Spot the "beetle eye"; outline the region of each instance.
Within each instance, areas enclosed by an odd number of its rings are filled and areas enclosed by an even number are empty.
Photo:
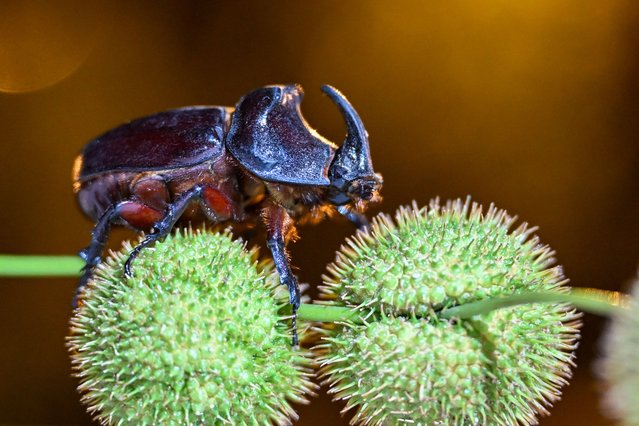
[[[361,198],[367,201],[368,201],[372,199],[375,192],[375,187],[371,182],[367,182],[361,186]]]
[[[375,202],[380,201],[379,193],[382,183],[381,175],[375,174],[373,175],[354,179],[349,181],[337,180],[333,182],[334,186],[333,192],[330,198],[331,203],[338,206],[350,203],[354,203],[358,205],[364,202]]]
[[[358,179],[352,181],[348,189],[349,196],[353,199],[358,199],[366,201],[377,201],[379,191],[382,183],[381,176],[377,175]]]

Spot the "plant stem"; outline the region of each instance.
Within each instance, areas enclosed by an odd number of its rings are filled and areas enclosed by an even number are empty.
[[[438,313],[441,318],[469,318],[476,315],[486,314],[494,310],[522,304],[535,303],[566,303],[586,312],[605,316],[610,315],[619,309],[627,306],[628,296],[618,292],[587,288],[574,288],[568,293],[562,293],[549,291],[520,293],[508,296],[478,301],[445,309]],[[16,255],[0,255],[0,276],[23,277],[47,277],[78,276],[84,263],[81,259],[75,256],[45,255],[38,256]],[[298,311],[298,315],[301,320],[322,322],[353,321],[358,322],[362,321],[357,311],[347,307],[310,304],[302,304]]]
[[[352,308],[340,306],[332,306],[313,304],[301,304],[298,310],[298,318],[307,321],[329,322],[344,321],[349,321],[360,322],[360,316],[358,312]]]
[[[494,310],[522,304],[537,303],[567,303],[583,311],[595,314],[607,316],[612,314],[618,310],[627,306],[629,297],[622,293],[589,288],[572,288],[569,293],[561,293],[549,291],[520,293],[502,297],[482,300],[453,307],[444,310],[439,314],[443,318],[469,318],[473,316],[488,313]]]
[[[80,274],[80,270],[84,265],[83,261],[78,257],[74,256],[47,255],[35,256],[19,255],[0,255],[0,276],[25,277],[44,277],[77,276]]]
[[[439,317],[446,319],[456,318],[465,319],[478,315],[486,314],[496,310],[522,304],[541,303],[567,303],[585,312],[606,316],[610,316],[620,309],[627,307],[629,296],[618,292],[589,288],[573,288],[570,293],[562,293],[549,291],[543,292],[527,292],[469,303],[452,307],[439,312]],[[298,317],[302,320],[324,322],[347,321],[362,322],[361,317],[352,309],[344,307],[306,304],[302,304],[298,311]]]

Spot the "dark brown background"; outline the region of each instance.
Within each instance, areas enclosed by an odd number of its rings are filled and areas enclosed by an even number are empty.
[[[425,204],[431,197],[471,197],[482,203],[492,202],[540,228],[541,239],[552,246],[574,285],[626,289],[639,261],[638,77],[639,7],[633,0],[597,2],[568,1],[402,2],[211,2],[60,2],[5,0],[0,4],[0,90],[0,136],[0,252],[24,254],[72,254],[87,243],[91,224],[77,209],[71,192],[70,171],[74,157],[88,139],[128,119],[177,106],[196,104],[231,105],[248,90],[265,84],[297,82],[306,87],[305,116],[325,136],[339,142],[345,130],[337,109],[318,91],[321,83],[331,83],[343,91],[358,109],[370,134],[375,167],[385,178],[383,211],[390,211],[414,199]],[[0,424],[91,424],[78,401],[64,345],[74,279],[1,279],[0,290]],[[593,363],[603,322],[587,315],[576,376],[550,417],[542,419],[542,425],[611,425],[600,413]],[[293,246],[293,258],[302,280],[316,284],[338,245],[351,230],[346,224],[326,224],[301,230],[302,240]],[[340,423],[338,408],[323,398],[300,410],[302,425]],[[132,235],[120,231],[115,239]]]

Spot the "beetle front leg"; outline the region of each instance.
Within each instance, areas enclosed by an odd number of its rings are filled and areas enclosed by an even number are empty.
[[[286,248],[287,243],[296,238],[296,231],[292,220],[284,208],[275,204],[269,204],[263,211],[263,216],[267,229],[268,234],[267,245],[272,254],[273,260],[280,278],[281,284],[286,285],[289,292],[289,301],[292,306],[293,315],[292,319],[293,337],[293,346],[299,345],[296,325],[297,311],[300,305],[301,294],[297,279],[292,272]]]
[[[173,203],[168,206],[163,218],[157,222],[153,224],[153,231],[146,236],[131,252],[124,266],[125,274],[128,277],[132,276],[131,269],[131,264],[143,249],[159,239],[162,239],[168,235],[180,217],[192,201],[201,199],[206,187],[201,185],[197,185],[180,195]]]
[[[79,294],[92,276],[96,266],[101,262],[102,252],[107,241],[111,226],[116,220],[122,220],[130,226],[137,229],[141,229],[148,228],[150,224],[157,222],[163,216],[162,212],[156,210],[144,204],[128,200],[125,200],[109,207],[101,216],[93,229],[91,243],[84,249],[79,252],[79,256],[85,261],[85,265],[82,269],[83,273],[76,289],[72,304],[73,309],[77,307],[77,301]]]
[[[92,275],[95,268],[101,261],[102,252],[107,241],[109,232],[112,224],[119,216],[116,205],[112,205],[104,212],[97,222],[92,232],[92,236],[90,244],[85,248],[79,252],[79,256],[85,261],[85,265],[82,269],[82,275],[76,288],[72,303],[74,309],[77,307],[78,297],[80,293],[85,286]]]

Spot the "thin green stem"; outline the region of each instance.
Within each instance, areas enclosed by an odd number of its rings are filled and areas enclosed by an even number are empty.
[[[589,288],[574,288],[568,293],[562,293],[549,291],[543,292],[530,292],[483,300],[453,307],[440,311],[439,316],[444,319],[459,318],[464,319],[479,315],[486,314],[496,310],[522,304],[541,303],[567,303],[582,311],[605,316],[611,315],[620,309],[627,307],[629,296],[622,293]],[[348,321],[361,322],[361,317],[355,310],[346,307],[306,304],[302,304],[297,312],[300,320],[324,322]]]
[[[298,310],[298,318],[302,320],[309,321],[325,322],[348,321],[360,322],[360,314],[355,310],[348,307],[311,304],[301,304]]]
[[[522,304],[535,303],[565,303],[570,304],[583,311],[600,315],[610,315],[619,309],[627,306],[628,296],[621,293],[590,288],[574,288],[568,293],[562,293],[549,291],[520,293],[508,296],[483,300],[449,308],[440,312],[441,318],[467,318],[477,315],[488,313],[494,310]],[[78,276],[83,265],[81,258],[73,256],[44,255],[40,256],[0,255],[0,276],[23,277],[45,277]],[[359,313],[353,309],[345,307],[309,304],[302,304],[297,312],[300,320],[324,322],[347,321],[361,321]]]
[[[23,277],[43,277],[78,276],[84,264],[81,259],[75,256],[43,255],[25,256],[27,255],[0,255],[0,276]]]
[[[533,292],[521,293],[502,297],[482,300],[457,306],[444,310],[439,314],[443,318],[469,318],[476,315],[486,314],[497,309],[505,308],[521,304],[538,303],[565,303],[570,304],[580,310],[595,314],[607,316],[612,314],[618,310],[627,306],[628,302],[628,296],[618,292],[587,288],[574,288],[568,293],[561,293],[549,291],[543,292]]]

